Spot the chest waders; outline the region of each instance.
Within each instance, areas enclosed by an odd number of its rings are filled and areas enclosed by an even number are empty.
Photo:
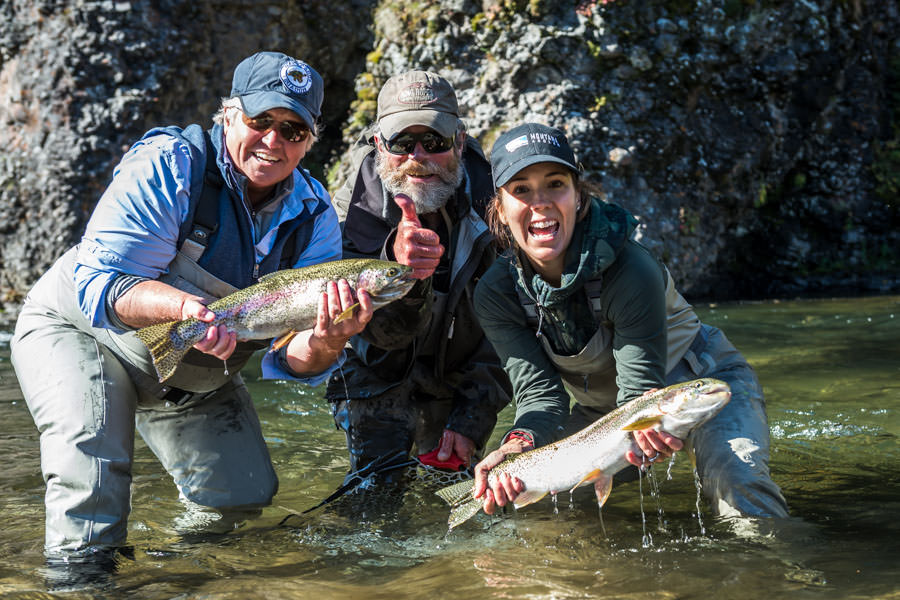
[[[788,513],[785,499],[769,474],[769,433],[762,389],[752,368],[719,329],[701,323],[691,307],[676,289],[671,276],[666,269],[667,353],[665,385],[669,385],[701,377],[713,377],[725,381],[731,387],[732,399],[717,416],[692,433],[688,442],[693,449],[703,491],[717,516],[787,517]],[[576,401],[566,427],[567,435],[584,428],[616,407],[617,394],[615,361],[612,352],[612,324],[601,321],[600,291],[598,282],[590,281],[585,288],[597,322],[601,322],[596,333],[578,354],[570,356],[556,354],[545,337],[541,336],[542,347],[557,369],[567,389]],[[516,286],[531,328],[538,332],[539,317],[534,301]],[[619,474],[617,482],[638,478],[637,470],[632,467]]]
[[[126,541],[131,502],[132,468],[135,428],[175,482],[178,497],[221,510],[255,510],[269,503],[277,490],[278,482],[253,404],[238,372],[258,345],[242,344],[228,362],[229,377],[221,360],[192,351],[172,378],[160,385],[147,350],[133,333],[115,334],[106,329],[92,327],[78,304],[74,273],[79,246],[62,255],[31,289],[22,307],[10,345],[12,362],[28,407],[40,434],[41,466],[45,483],[45,552],[50,558],[90,555],[99,549],[122,546]],[[215,163],[207,157],[192,161],[191,214],[183,228],[201,239],[199,246],[184,242],[161,280],[185,291],[213,300],[236,289],[200,267],[196,260],[217,224],[214,216],[210,223],[202,216],[223,189],[196,183],[204,167]],[[290,250],[298,252],[308,238],[285,236],[286,246],[272,262],[290,260]]]
[[[575,355],[562,355],[554,352],[548,339],[539,332],[540,316],[535,302],[517,285],[516,290],[525,311],[530,326],[535,330],[548,357],[556,367],[568,391],[581,406],[589,409],[599,417],[616,408],[617,393],[615,359],[612,351],[613,325],[602,317],[603,309],[601,302],[601,280],[591,280],[585,284],[585,292],[595,317],[595,322],[600,323],[595,333],[581,351]],[[665,269],[666,285],[667,340],[667,356],[666,373],[670,372],[686,354],[701,328],[701,323],[691,307],[676,289],[671,275]]]

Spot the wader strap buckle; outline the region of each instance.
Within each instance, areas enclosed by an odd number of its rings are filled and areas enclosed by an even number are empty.
[[[161,390],[162,392],[161,399],[179,406],[190,400],[195,393],[178,388],[172,387],[167,391]]]

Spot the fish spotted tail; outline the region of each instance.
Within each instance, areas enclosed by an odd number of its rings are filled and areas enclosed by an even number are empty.
[[[448,523],[450,530],[466,521],[477,513],[482,508],[482,501],[472,496],[474,485],[474,480],[467,480],[441,489],[436,492],[437,495],[451,505],[450,515],[448,519]]]
[[[178,330],[179,321],[172,321],[144,327],[136,332],[137,337],[146,345],[150,352],[160,383],[171,376],[186,353],[190,350],[192,343],[182,340]]]

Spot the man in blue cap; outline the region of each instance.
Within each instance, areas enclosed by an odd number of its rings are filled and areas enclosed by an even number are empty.
[[[277,489],[276,477],[250,397],[238,373],[254,351],[266,344],[239,341],[224,326],[212,327],[168,380],[158,383],[147,351],[133,330],[155,323],[192,317],[207,322],[214,318],[206,303],[257,282],[261,276],[283,268],[296,268],[341,258],[341,233],[326,189],[299,165],[316,137],[323,97],[323,79],[308,64],[280,53],[260,52],[242,61],[235,69],[230,97],[224,100],[209,131],[197,125],[151,129],[124,155],[91,217],[81,242],[62,256],[31,290],[21,312],[11,344],[12,360],[30,411],[41,434],[42,468],[46,485],[46,553],[51,563],[110,557],[126,542],[135,427],[174,479],[181,497],[207,507],[244,509],[268,505]],[[344,361],[343,346],[372,316],[371,304],[363,293],[356,316],[335,325],[332,320],[355,300],[346,281],[331,283],[315,329],[300,334],[281,350],[264,354],[262,376],[320,384]]]

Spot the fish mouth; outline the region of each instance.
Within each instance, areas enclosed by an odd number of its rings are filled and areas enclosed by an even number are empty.
[[[383,288],[376,294],[370,294],[376,306],[379,307],[405,296],[417,281],[412,275],[411,269],[409,272],[403,273]]]

